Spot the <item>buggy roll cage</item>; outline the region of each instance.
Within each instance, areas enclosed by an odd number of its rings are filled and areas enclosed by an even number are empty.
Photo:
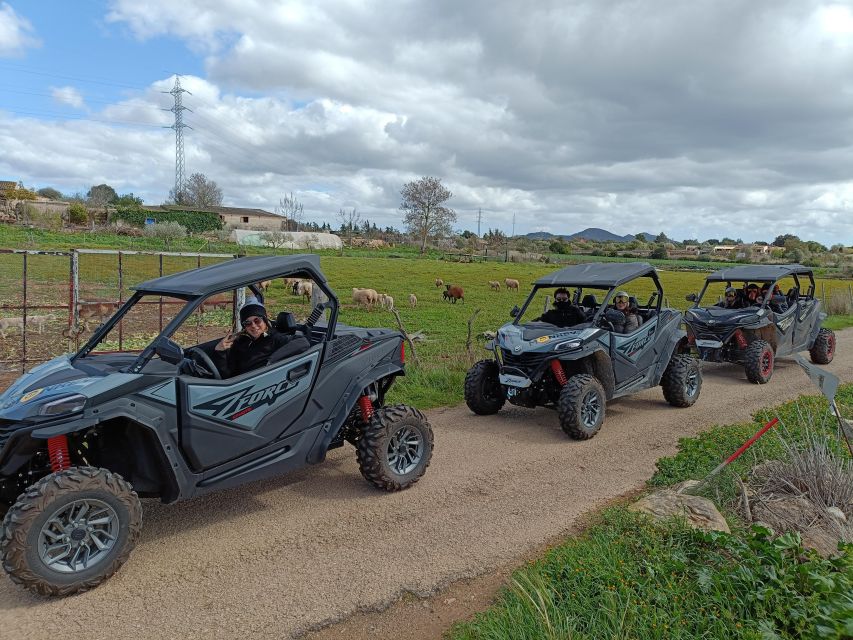
[[[795,272],[782,274],[773,279],[753,278],[741,280],[706,279],[704,284],[692,307],[690,308],[698,308],[709,286],[713,283],[721,283],[725,282],[726,288],[731,287],[733,282],[738,283],[760,282],[769,286],[771,293],[781,280],[787,277],[793,277],[796,290],[802,292],[800,276],[808,276],[809,285],[804,294],[800,293],[797,297],[813,298],[816,288],[813,273],[810,271],[797,273]],[[773,298],[772,294],[761,302],[760,308],[765,309]]]

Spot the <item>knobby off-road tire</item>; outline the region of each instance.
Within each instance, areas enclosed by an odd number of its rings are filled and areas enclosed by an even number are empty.
[[[833,331],[822,327],[819,331],[814,343],[809,351],[811,359],[813,363],[822,365],[829,364],[833,359],[836,346],[836,337]]]
[[[578,374],[571,377],[561,391],[558,403],[558,413],[561,427],[566,434],[573,439],[584,440],[592,438],[599,430],[604,421],[606,409],[606,394],[602,385],[594,376],[587,374]]]
[[[64,596],[88,590],[95,587],[115,573],[128,558],[139,537],[142,525],[142,509],[140,501],[130,484],[120,476],[105,469],[89,467],[73,467],[66,470],[48,475],[26,489],[7,513],[3,523],[3,537],[0,541],[0,561],[13,582],[25,587],[36,594],[48,596]],[[43,557],[43,541],[57,537],[57,529],[48,527],[48,521],[55,517],[62,520],[64,514],[73,513],[77,504],[90,506],[107,505],[102,513],[110,513],[110,526],[115,538],[113,546],[99,556],[97,547],[86,534],[86,527],[81,524],[69,532],[73,544],[81,543],[75,538],[82,537],[82,545],[94,550],[96,560],[92,566],[76,570],[70,568],[64,572],[49,567]],[[96,530],[99,526],[96,521],[105,518],[93,510],[91,523]],[[77,516],[78,522],[87,523],[85,513]],[[42,533],[47,526],[50,538]],[[101,544],[109,538],[98,538]]]
[[[674,354],[671,359],[661,379],[661,384],[666,401],[673,406],[685,408],[694,405],[701,393],[702,379],[699,362],[692,355],[682,354]]]
[[[497,362],[493,360],[485,359],[474,364],[466,375],[464,386],[465,401],[470,410],[479,415],[490,415],[496,413],[503,407],[506,398],[502,387],[499,381],[499,370]]]
[[[407,488],[419,480],[429,466],[433,450],[434,440],[432,428],[423,413],[412,407],[405,405],[394,405],[381,408],[375,411],[369,423],[363,427],[363,433],[357,443],[357,458],[361,473],[366,480],[378,488],[388,491],[397,491]]]
[[[751,382],[757,384],[765,384],[771,379],[773,372],[775,360],[775,355],[772,348],[769,343],[763,340],[754,340],[747,348],[744,357],[744,366],[747,379]]]

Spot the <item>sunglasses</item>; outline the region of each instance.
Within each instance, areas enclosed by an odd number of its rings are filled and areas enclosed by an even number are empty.
[[[727,293],[725,297],[728,298],[734,298],[737,296],[733,293]]]
[[[626,304],[629,300],[629,298],[625,296],[616,296],[614,299],[615,303],[626,302]]]
[[[569,301],[569,297],[567,296],[557,296],[555,299],[556,301],[561,302],[565,302]]]
[[[242,323],[243,328],[247,328],[252,325],[262,326],[266,325],[263,319],[259,317],[254,317],[248,319]]]

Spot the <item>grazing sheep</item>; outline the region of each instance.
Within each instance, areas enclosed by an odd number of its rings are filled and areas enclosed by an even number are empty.
[[[415,308],[417,305],[417,299],[416,294],[413,293],[409,294],[409,301],[410,307]]]
[[[462,300],[464,303],[464,291],[462,287],[458,285],[446,284],[446,290],[444,293],[444,299],[450,301],[455,304],[458,300]]]
[[[394,308],[394,300],[392,296],[385,294],[379,294],[379,300],[382,308],[390,310]]]
[[[515,279],[506,278],[504,282],[505,282],[506,287],[508,290],[513,289],[517,291],[518,291],[519,287],[519,281]]]
[[[440,278],[436,278],[435,283],[436,288],[440,287],[444,285],[444,281]]]
[[[285,289],[289,289],[292,290],[295,284],[296,284],[301,280],[297,278],[293,278],[286,277],[282,278],[284,285]]]
[[[294,294],[300,296],[306,300],[310,301],[312,297],[313,293],[313,281],[303,280],[297,283]]]
[[[501,287],[500,282],[498,281],[489,281],[488,283],[489,285],[491,290],[499,291]]]
[[[90,322],[96,321],[99,324],[111,316],[118,307],[118,303],[100,302],[79,302],[77,305],[78,319],[82,324],[86,330],[89,330]]]
[[[15,317],[9,317],[5,318],[0,318],[0,337],[5,338],[9,329],[16,328],[23,331],[24,322],[23,318]]]
[[[362,288],[353,288],[353,302],[358,305],[363,305],[366,307],[370,308],[374,305],[379,302],[379,294],[374,289]]]
[[[266,292],[269,287],[272,283],[271,279],[270,280],[262,281],[258,283],[259,288],[264,292]]]
[[[53,314],[46,315],[39,315],[29,316],[26,323],[34,325],[37,329],[39,334],[42,334],[44,329],[45,325],[50,323],[56,320],[56,316]]]

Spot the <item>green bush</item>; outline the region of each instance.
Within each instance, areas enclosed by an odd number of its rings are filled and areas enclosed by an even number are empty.
[[[143,229],[143,235],[147,237],[156,238],[162,240],[167,248],[169,247],[171,242],[185,238],[187,234],[185,228],[176,222],[162,222],[154,224],[146,225]]]
[[[200,233],[222,229],[222,222],[217,214],[212,212],[180,211],[148,211],[132,206],[117,206],[113,219],[120,220],[138,227],[144,227],[146,218],[153,218],[159,223],[177,223],[190,233]]]
[[[85,206],[81,203],[76,202],[71,204],[68,210],[68,220],[70,224],[83,225],[87,223],[88,219],[88,212]]]

